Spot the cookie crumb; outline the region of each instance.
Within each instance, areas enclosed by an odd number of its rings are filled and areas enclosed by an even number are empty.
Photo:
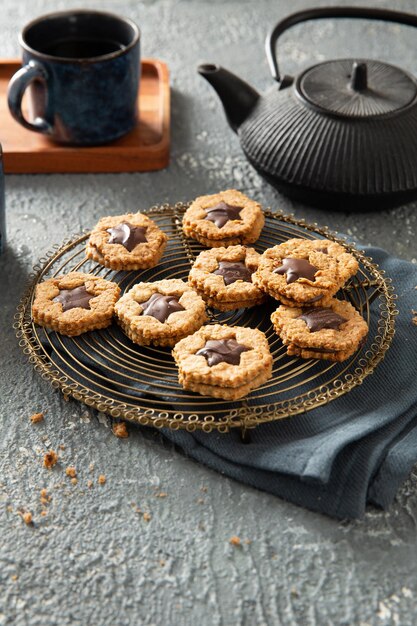
[[[76,470],[76,468],[72,466],[68,466],[65,471],[66,475],[72,478],[75,478],[77,473]]]
[[[152,517],[150,513],[146,512],[145,513],[144,511],[143,516],[144,521],[148,522],[150,521]]]
[[[74,476],[71,480],[71,482],[74,486],[75,485],[78,483],[78,479],[75,477]]]
[[[33,524],[33,520],[32,515],[30,512],[26,512],[21,514],[22,518],[26,525],[31,525]]]
[[[229,541],[230,544],[236,547],[240,547],[241,545],[241,541],[239,537],[237,536],[232,536]]]
[[[412,319],[412,323],[417,326],[417,310],[413,310],[412,308],[412,312],[411,310],[413,316]]]
[[[98,478],[98,482],[100,485],[104,485],[106,481],[106,478],[104,474],[100,474]]]
[[[94,463],[90,463],[89,466],[89,471],[92,472],[94,471],[95,465]]]
[[[205,486],[201,486],[200,489],[201,492],[206,493],[207,491],[207,487]]]
[[[47,511],[45,509],[41,511],[41,516],[43,517],[47,515]]]
[[[58,446],[60,450],[64,451],[66,448],[67,447],[63,444],[59,444],[59,446]]]
[[[165,560],[161,559],[160,559],[159,563],[161,567],[164,567],[166,563]]]
[[[38,423],[44,420],[44,414],[43,412],[39,412],[37,413],[33,413],[35,414],[31,415],[30,420],[32,424]]]
[[[56,452],[52,450],[49,450],[44,456],[43,462],[45,467],[49,469],[50,469],[56,464],[58,460],[58,456]]]
[[[40,500],[43,505],[49,504],[51,497],[48,493],[46,488],[42,488],[40,492]]]
[[[250,545],[252,542],[253,541],[249,539],[245,539],[244,543],[247,545]]]
[[[87,486],[88,488],[92,488],[93,484],[93,481],[92,480],[88,480],[87,482]]]
[[[300,594],[299,594],[298,590],[294,587],[292,587],[290,591],[291,596],[294,598],[298,598]]]
[[[162,498],[168,497],[166,496],[169,495],[165,492],[160,492],[155,494],[155,497]]]
[[[129,437],[129,433],[125,422],[114,423],[112,430],[114,435],[119,438],[127,438]]]
[[[15,574],[11,576],[11,580],[16,581],[18,580],[18,575]]]
[[[197,501],[198,504],[204,504],[205,502],[203,498],[198,498]]]

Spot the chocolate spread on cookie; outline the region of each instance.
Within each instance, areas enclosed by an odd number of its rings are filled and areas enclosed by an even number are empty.
[[[208,215],[203,219],[213,222],[218,228],[222,228],[228,221],[233,220],[240,220],[240,212],[243,207],[232,206],[222,201],[215,206],[204,209]]]
[[[146,232],[146,227],[134,226],[127,222],[122,222],[116,226],[106,230],[110,235],[108,242],[110,244],[121,244],[130,252],[140,243],[146,243],[147,241],[145,234]]]
[[[176,296],[168,295],[163,295],[155,292],[148,301],[142,302],[139,304],[143,309],[143,315],[148,315],[153,317],[162,323],[166,321],[172,313],[185,310],[183,306],[179,302],[178,298]]]
[[[316,332],[325,329],[330,329],[339,330],[339,327],[344,323],[348,321],[347,319],[339,315],[329,308],[314,308],[305,310],[299,318],[306,322],[310,332]]]
[[[317,296],[308,300],[304,301],[304,304],[310,304],[320,300],[324,297],[323,294],[321,294]]]
[[[282,274],[280,275],[286,274],[287,280],[287,284],[294,282],[300,278],[306,278],[311,281],[313,281],[318,268],[312,265],[305,259],[291,258],[284,258],[282,261],[282,265],[274,270],[273,273]]]
[[[246,282],[251,282],[251,273],[248,269],[243,261],[230,262],[226,261],[219,261],[219,268],[212,273],[223,277],[225,285],[231,284],[239,280]]]
[[[91,308],[89,303],[92,298],[94,298],[94,294],[87,292],[86,288],[83,284],[82,286],[73,289],[67,290],[60,290],[59,295],[52,300],[55,302],[60,302],[62,306],[64,312],[71,309],[76,308],[80,308],[89,309]]]
[[[206,358],[207,362],[210,367],[223,362],[234,365],[239,365],[241,353],[251,349],[240,344],[234,339],[223,339],[221,340],[208,340],[203,348],[195,354],[204,356]]]
[[[306,350],[307,351],[326,354],[335,354],[340,351],[336,350],[327,349],[319,347],[305,347],[294,344],[294,345],[302,350]]]

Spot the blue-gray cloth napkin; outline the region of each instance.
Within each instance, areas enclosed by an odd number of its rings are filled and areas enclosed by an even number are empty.
[[[369,247],[364,250],[392,278],[399,314],[396,320],[396,334],[385,358],[360,386],[329,404],[302,415],[260,426],[250,431],[250,443],[243,443],[238,432],[223,434],[164,430],[164,436],[179,446],[189,456],[221,473],[302,506],[338,518],[355,518],[363,516],[367,502],[387,509],[397,490],[417,461],[417,327],[412,322],[412,309],[417,309],[417,265],[394,258],[381,249]]]
[[[417,265],[391,257],[381,249],[369,247],[365,250],[393,281],[399,312],[394,340],[384,359],[362,385],[327,405],[298,416],[259,426],[250,431],[251,443],[242,443],[239,431],[225,434],[163,430],[163,435],[182,449],[185,454],[223,474],[307,508],[338,518],[354,518],[363,516],[367,502],[385,508],[390,505],[399,486],[417,461],[417,327],[412,322],[412,309],[417,309]],[[49,353],[54,346],[51,357],[61,369],[72,368],[69,372],[74,379],[83,366],[88,367],[92,387],[108,376],[105,371],[105,354],[92,360],[80,341],[75,364],[68,364],[66,356],[61,350],[67,339],[51,333],[43,343]],[[154,398],[151,379],[148,384],[145,379],[130,392],[151,406]],[[115,372],[111,382],[117,392],[118,385],[133,384],[123,373]],[[378,308],[375,302],[372,313],[377,316]]]

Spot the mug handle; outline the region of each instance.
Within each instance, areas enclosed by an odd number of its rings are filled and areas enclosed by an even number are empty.
[[[44,117],[38,117],[32,122],[28,121],[24,116],[21,108],[23,96],[26,89],[33,81],[40,80],[47,85],[47,73],[44,67],[38,62],[31,60],[13,75],[8,87],[8,103],[9,109],[14,119],[26,128],[30,130],[42,133],[51,134],[52,130],[51,124]]]

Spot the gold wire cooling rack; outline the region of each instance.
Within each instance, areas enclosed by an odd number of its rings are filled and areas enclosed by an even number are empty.
[[[184,238],[181,227],[182,216],[189,204],[179,203],[174,206],[164,205],[144,211],[169,235],[169,244],[160,264],[154,268],[140,271],[114,272],[86,259],[84,252],[89,233],[78,235],[53,248],[35,267],[27,289],[18,307],[15,324],[19,344],[37,371],[67,398],[72,397],[111,416],[161,428],[227,432],[232,427],[240,427],[243,432],[259,424],[296,415],[313,409],[332,401],[361,384],[383,358],[393,338],[396,312],[394,294],[390,281],[372,260],[344,240],[337,237],[328,230],[281,213],[265,212],[266,224],[255,248],[261,252],[292,237],[326,238],[344,245],[359,261],[359,272],[337,296],[349,300],[365,318],[370,328],[367,343],[345,362],[336,363],[320,360],[305,360],[287,356],[285,347],[273,331],[269,316],[277,305],[275,300],[264,306],[227,312],[209,309],[210,322],[260,328],[267,336],[274,359],[273,377],[244,399],[233,403],[218,399],[204,397],[184,390],[178,384],[176,368],[169,349],[137,346],[126,337],[116,324],[105,329],[70,338],[35,326],[32,320],[31,309],[36,285],[47,278],[71,271],[83,271],[116,281],[124,292],[138,282],[169,277],[186,279],[192,262],[202,248],[197,242]]]

